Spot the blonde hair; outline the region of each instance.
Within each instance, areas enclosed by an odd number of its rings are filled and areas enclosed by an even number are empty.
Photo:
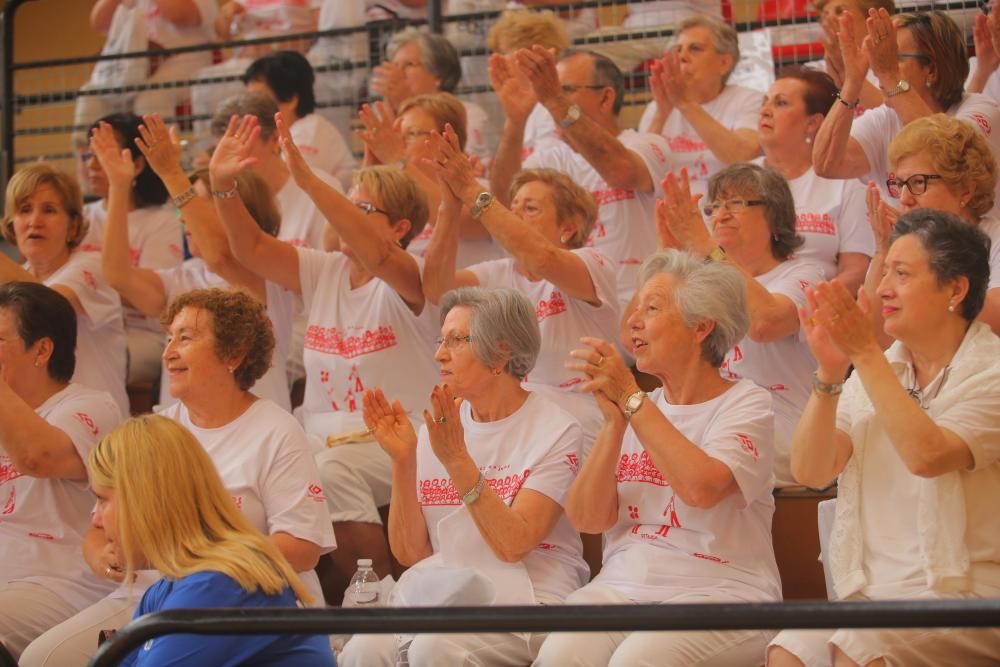
[[[281,218],[274,195],[264,179],[252,170],[245,170],[235,176],[236,186],[241,199],[250,215],[261,229],[270,236],[277,236],[280,229]],[[209,172],[208,168],[200,168],[189,174],[189,181],[193,184],[199,181],[211,192],[211,188]]]
[[[563,172],[547,168],[523,170],[516,175],[509,191],[509,196],[512,201],[519,189],[530,182],[541,182],[549,187],[550,195],[556,207],[557,220],[561,223],[569,219],[577,219],[577,231],[566,245],[571,248],[579,248],[585,245],[592,231],[598,216],[598,207],[592,195]]]
[[[970,182],[975,186],[975,192],[964,206],[979,219],[993,209],[997,176],[997,163],[990,147],[983,135],[968,122],[949,117],[941,112],[912,121],[905,126],[890,143],[888,156],[891,169],[895,170],[899,162],[905,158],[917,155],[926,156],[946,186],[953,191]]]
[[[7,185],[5,197],[5,212],[2,233],[4,239],[16,247],[17,241],[14,231],[14,218],[18,209],[25,200],[32,196],[40,186],[49,185],[54,189],[62,201],[62,205],[71,221],[67,234],[67,247],[71,250],[79,246],[86,234],[88,226],[83,217],[83,200],[81,190],[76,180],[71,176],[56,169],[48,163],[36,163],[23,168],[13,175]]]
[[[412,239],[422,231],[429,218],[429,207],[426,196],[410,176],[398,168],[381,165],[361,169],[355,172],[352,180],[353,186],[363,186],[373,198],[377,198],[387,212],[392,226],[404,219],[409,221],[411,225],[409,232],[400,240],[400,245],[405,249]]]
[[[550,10],[537,12],[526,10],[510,10],[502,13],[487,34],[487,45],[491,52],[500,53],[501,40],[505,40],[509,49],[530,48],[536,44],[548,49],[554,49],[557,57],[570,46],[570,40],[564,22]]]
[[[135,561],[138,555],[166,577],[179,578],[203,571],[216,571],[231,577],[249,592],[260,590],[269,595],[278,595],[287,585],[301,601],[308,603],[311,597],[298,577],[273,543],[258,532],[236,506],[205,450],[187,429],[167,417],[146,415],[127,420],[103,438],[91,452],[88,459],[88,469],[93,486],[113,489],[118,513],[118,530],[126,567],[126,580],[130,581],[134,572],[145,564]]]
[[[419,94],[402,101],[397,114],[397,118],[413,109],[424,110],[434,118],[439,132],[443,132],[446,124],[450,124],[458,137],[460,148],[464,151],[467,139],[467,115],[465,107],[459,99],[450,93]]]

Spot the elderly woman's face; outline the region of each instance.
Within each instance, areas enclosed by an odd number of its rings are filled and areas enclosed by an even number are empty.
[[[713,235],[717,243],[726,250],[744,256],[771,255],[771,231],[761,199],[755,192],[722,192],[712,204],[718,206],[710,218]]]
[[[672,48],[680,57],[681,72],[688,81],[695,81],[712,80],[720,82],[731,64],[728,56],[717,52],[711,32],[705,28],[695,26],[681,32]]]
[[[407,158],[412,159],[416,158],[419,154],[424,142],[433,131],[443,131],[436,117],[423,108],[411,108],[401,116],[400,127],[403,137]]]
[[[22,395],[20,390],[24,383],[35,375],[32,369],[37,370],[35,363],[39,353],[39,341],[30,347],[26,347],[18,331],[18,317],[14,311],[5,307],[0,307],[0,376],[17,394]]]
[[[765,149],[778,146],[799,145],[802,149],[809,150],[805,138],[811,135],[808,128],[808,116],[805,103],[806,85],[802,80],[791,78],[784,78],[775,81],[765,95],[763,104],[759,113],[758,130],[761,144]]]
[[[450,309],[441,327],[440,340],[434,357],[440,367],[440,382],[451,387],[455,395],[464,398],[479,394],[488,389],[494,376],[492,370],[480,361],[474,352],[469,338],[472,324],[472,310],[461,306]]]
[[[961,216],[965,215],[960,195],[953,191],[941,178],[933,178],[939,175],[928,155],[923,152],[900,159],[895,170],[890,176],[901,183],[899,195],[899,208],[903,213],[918,208],[928,208],[946,212]],[[917,190],[920,194],[915,194],[912,190]]]
[[[855,2],[851,0],[832,0],[823,7],[821,14],[821,19],[825,20],[829,17],[838,18],[845,13],[850,15],[853,25],[857,43],[859,47],[863,39],[867,34],[867,30],[865,22],[866,12]]]
[[[556,205],[552,197],[552,191],[550,186],[540,181],[530,181],[517,190],[511,204],[511,209],[513,213],[536,229],[548,240],[557,246],[568,247],[561,239],[564,233],[572,233],[575,229],[570,229],[571,225],[560,225]]]
[[[383,202],[368,191],[364,185],[356,185],[348,192],[348,197],[355,206],[364,213],[369,220],[375,223],[370,228],[382,237],[394,243],[404,236],[399,226],[399,222],[394,226],[385,210]],[[341,251],[354,261],[355,256],[350,246],[345,243],[341,242]]]
[[[660,376],[678,368],[693,357],[700,355],[699,343],[693,330],[685,324],[676,306],[673,292],[676,280],[670,273],[657,273],[643,284],[636,295],[636,309],[629,318],[627,323],[630,329],[632,349],[637,368],[643,372]]]
[[[18,204],[14,217],[13,224],[18,250],[31,265],[45,264],[52,268],[53,263],[60,265],[69,257],[68,239],[75,223],[68,213],[63,200],[58,191],[51,184],[43,183],[33,193]]]
[[[929,255],[916,235],[908,234],[897,239],[890,247],[884,263],[882,279],[878,286],[877,294],[881,300],[881,310],[884,320],[884,331],[889,335],[905,343],[908,336],[938,326],[949,315],[948,308],[955,298],[951,283],[940,285],[929,264]]]
[[[214,317],[209,311],[195,307],[184,307],[175,317],[168,328],[167,343],[162,356],[166,368],[170,395],[183,402],[206,392],[216,392],[227,386],[236,386],[233,374],[229,372],[227,363],[217,355]]]
[[[408,87],[413,95],[428,94],[438,92],[440,88],[440,80],[428,69],[423,61],[419,47],[416,42],[408,42],[397,49],[390,61],[402,69]]]

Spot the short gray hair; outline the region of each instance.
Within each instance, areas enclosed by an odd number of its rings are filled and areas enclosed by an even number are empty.
[[[738,38],[738,34],[734,28],[716,18],[704,15],[695,15],[684,19],[679,25],[675,32],[676,37],[689,28],[699,27],[708,31],[711,35],[715,51],[720,54],[729,55],[733,61],[729,70],[722,75],[724,85],[740,60],[740,54]]]
[[[576,56],[586,55],[592,63],[591,84],[611,88],[615,95],[613,107],[613,114],[618,115],[623,107],[625,96],[625,79],[621,70],[611,59],[604,55],[588,49],[576,49],[572,48],[565,51],[558,61],[562,62]]]
[[[728,166],[717,172],[709,179],[707,202],[714,202],[721,196],[750,196],[763,200],[763,207],[771,235],[771,248],[774,258],[783,261],[789,258],[806,241],[797,232],[795,202],[785,178],[773,169],[749,163],[739,163]]]
[[[461,64],[457,50],[449,40],[443,36],[419,30],[413,27],[408,27],[392,36],[386,47],[386,55],[391,60],[400,47],[412,42],[416,43],[421,55],[422,64],[440,80],[440,90],[447,92],[454,92],[462,76]]]
[[[471,311],[470,345],[478,360],[492,369],[507,356],[504,371],[518,378],[523,378],[534,368],[541,346],[541,338],[535,308],[526,296],[519,291],[509,288],[464,287],[449,291],[443,297],[441,303],[441,320],[442,324],[450,309],[463,306]]]
[[[673,276],[676,281],[673,292],[674,302],[685,325],[691,327],[706,321],[714,322],[714,328],[702,344],[702,358],[716,368],[720,367],[729,351],[746,336],[750,325],[750,316],[748,311],[746,282],[738,269],[724,262],[703,261],[686,252],[669,249],[650,255],[639,268],[639,285],[644,284],[655,275],[663,273]]]
[[[267,142],[276,131],[275,115],[279,110],[277,103],[271,96],[262,92],[245,92],[229,97],[218,106],[211,122],[210,129],[213,136],[220,139],[226,132],[231,116],[236,115],[240,116],[249,115],[255,116],[261,129],[260,140]]]

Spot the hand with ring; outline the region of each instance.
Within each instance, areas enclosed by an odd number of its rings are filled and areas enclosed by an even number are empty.
[[[582,373],[588,379],[578,388],[582,392],[593,393],[606,420],[625,420],[622,411],[625,400],[639,389],[633,374],[612,344],[600,339],[589,337],[582,337],[580,342],[588,347],[570,351],[571,361],[566,363],[566,368]]]
[[[891,15],[883,8],[878,10],[871,9],[866,20],[868,35],[862,42],[862,50],[866,55],[872,71],[878,79],[883,89],[888,89],[896,86],[901,78],[896,37],[896,30]]]
[[[854,362],[862,355],[869,352],[882,353],[875,337],[868,300],[862,287],[856,300],[838,280],[818,282],[815,286],[806,288],[808,309],[800,308],[800,320],[814,356],[826,374],[825,379],[834,376],[843,377],[850,363]]]
[[[397,400],[390,404],[380,389],[366,391],[363,398],[363,411],[365,424],[372,433],[379,444],[394,462],[414,459],[417,445],[417,435],[404,409]]]
[[[447,468],[464,460],[471,460],[464,438],[464,429],[461,422],[460,409],[461,400],[455,398],[450,387],[446,385],[434,386],[430,399],[431,411],[424,410],[424,418],[432,450],[440,462]]]

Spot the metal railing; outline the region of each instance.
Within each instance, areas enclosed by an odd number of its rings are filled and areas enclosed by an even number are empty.
[[[398,634],[447,633],[750,630],[853,628],[1000,627],[1000,600],[967,600],[873,601],[853,602],[813,602],[639,605],[617,606],[566,606],[339,609],[267,609],[175,610],[150,614],[130,623],[99,649],[89,667],[111,667],[149,639],[168,634]]]

